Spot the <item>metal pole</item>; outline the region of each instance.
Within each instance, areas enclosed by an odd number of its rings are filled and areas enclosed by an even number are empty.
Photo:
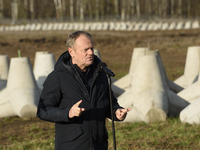
[[[110,101],[111,115],[112,123],[113,137],[113,142],[114,150],[116,150],[116,144],[115,131],[114,121],[113,108],[112,102],[111,89],[111,77],[108,75],[107,74],[108,78],[109,89]]]

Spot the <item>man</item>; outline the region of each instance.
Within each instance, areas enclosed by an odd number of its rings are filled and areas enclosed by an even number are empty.
[[[100,62],[97,56],[95,56],[93,51],[94,47],[91,35],[89,33],[82,31],[77,31],[70,34],[69,35],[67,42],[68,51],[62,54],[56,63],[54,71],[50,73],[45,82],[38,107],[37,116],[43,120],[53,122],[55,123],[55,150],[105,150],[109,147],[107,141],[108,137],[105,122],[106,117],[111,118],[109,96],[109,89],[106,75],[104,72],[100,72],[97,66]],[[118,105],[116,98],[112,94],[114,117],[116,121],[121,121],[125,119],[127,112],[131,109],[124,109]]]

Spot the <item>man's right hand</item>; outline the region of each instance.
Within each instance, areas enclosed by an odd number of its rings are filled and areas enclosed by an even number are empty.
[[[75,104],[73,105],[69,111],[69,118],[72,118],[76,116],[77,117],[79,117],[84,110],[85,112],[85,109],[84,108],[80,108],[79,105],[81,104],[82,100],[79,101]]]

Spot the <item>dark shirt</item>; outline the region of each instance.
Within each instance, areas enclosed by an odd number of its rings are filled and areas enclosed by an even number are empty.
[[[90,96],[90,89],[92,88],[93,76],[92,71],[93,73],[92,69],[93,68],[89,66],[88,70],[85,72],[81,72],[78,66],[75,64],[73,66],[72,62],[71,65],[75,68],[82,80],[88,91],[88,92]]]

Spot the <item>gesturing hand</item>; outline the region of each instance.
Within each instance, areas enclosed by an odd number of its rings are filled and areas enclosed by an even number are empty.
[[[80,108],[79,105],[81,104],[82,100],[81,100],[79,101],[75,104],[73,105],[69,111],[69,118],[72,118],[76,116],[77,117],[79,117],[81,115],[82,111],[86,110],[84,108]]]
[[[131,110],[130,108],[128,109],[117,109],[115,113],[117,118],[120,120],[124,120],[126,118],[127,112]]]

